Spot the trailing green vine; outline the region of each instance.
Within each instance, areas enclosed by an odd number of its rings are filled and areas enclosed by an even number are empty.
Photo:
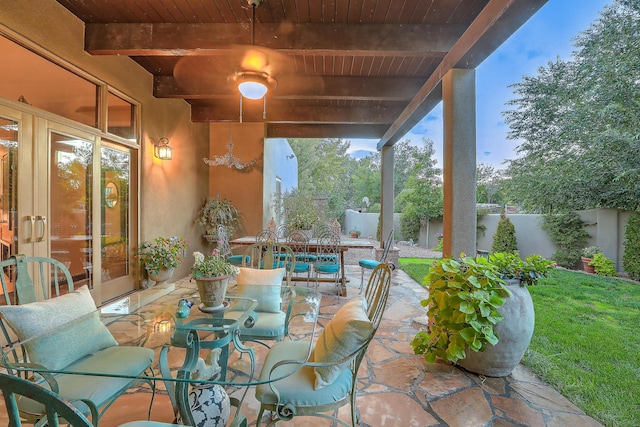
[[[562,214],[548,214],[544,216],[544,220],[541,228],[546,231],[551,241],[556,245],[557,251],[552,257],[559,266],[571,269],[579,269],[580,265],[580,258],[582,249],[586,246],[589,235],[584,229],[584,224],[579,215],[573,212]]]

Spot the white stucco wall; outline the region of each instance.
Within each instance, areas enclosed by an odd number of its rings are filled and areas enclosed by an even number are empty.
[[[274,200],[277,187],[276,183],[278,179],[281,180],[281,190],[283,193],[297,187],[298,183],[298,162],[287,140],[283,138],[272,138],[265,139],[264,150],[264,170],[263,193],[264,204],[263,205],[263,226],[265,229],[271,217],[276,217]]]

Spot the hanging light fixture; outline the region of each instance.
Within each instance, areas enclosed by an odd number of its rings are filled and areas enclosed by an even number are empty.
[[[169,139],[165,137],[162,137],[155,143],[154,148],[154,156],[161,160],[172,160],[172,147],[169,146]]]
[[[238,84],[238,89],[242,96],[249,99],[256,100],[263,98],[266,94],[273,81],[266,73],[247,71],[243,71],[236,74],[236,81]]]
[[[231,131],[231,124],[229,127],[229,139],[227,144],[228,148],[228,152],[223,155],[219,156],[215,156],[211,159],[207,158],[202,159],[205,163],[211,166],[226,166],[229,168],[235,168],[239,170],[253,166],[256,162],[256,158],[248,162],[242,162],[240,157],[233,155],[233,145]]]

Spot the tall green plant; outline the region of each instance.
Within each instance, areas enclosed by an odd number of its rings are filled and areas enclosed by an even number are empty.
[[[586,246],[589,235],[583,228],[584,224],[580,217],[574,212],[562,214],[549,214],[544,216],[544,220],[541,228],[546,231],[550,239],[556,246],[557,250],[553,257],[559,266],[572,269],[580,269],[580,258],[582,249]]]
[[[636,212],[629,218],[625,229],[624,252],[622,259],[623,267],[626,273],[633,279],[640,279],[640,214]]]
[[[506,215],[503,209],[500,215],[500,219],[498,223],[496,232],[493,237],[492,252],[512,252],[517,251],[517,244],[515,232],[515,228],[513,224]]]

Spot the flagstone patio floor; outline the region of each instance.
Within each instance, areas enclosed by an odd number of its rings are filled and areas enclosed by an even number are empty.
[[[420,356],[414,355],[410,343],[416,332],[423,328],[426,321],[425,312],[418,302],[426,297],[426,291],[400,269],[393,273],[392,289],[382,323],[360,369],[357,405],[361,413],[363,427],[489,426],[494,427],[522,426],[549,427],[577,426],[588,427],[601,425],[539,379],[526,368],[520,365],[506,378],[485,378],[446,363],[429,364]],[[143,387],[118,399],[101,420],[100,427],[112,427],[131,420],[146,419],[150,395],[149,388]],[[359,292],[360,270],[356,265],[346,265],[346,272],[349,279],[347,297],[337,297],[333,284],[320,284],[320,290],[323,295],[319,324],[323,327],[330,317],[346,300]],[[160,391],[153,406],[152,419],[170,422],[174,416],[166,392]],[[249,390],[241,411],[248,417],[250,427],[255,425],[259,405],[253,396],[253,390]],[[318,418],[300,417],[280,426],[332,426],[330,421]],[[349,420],[349,405],[340,409],[340,419]],[[176,286],[186,286],[187,281],[177,281]],[[256,345],[255,351],[260,352],[262,347]]]

